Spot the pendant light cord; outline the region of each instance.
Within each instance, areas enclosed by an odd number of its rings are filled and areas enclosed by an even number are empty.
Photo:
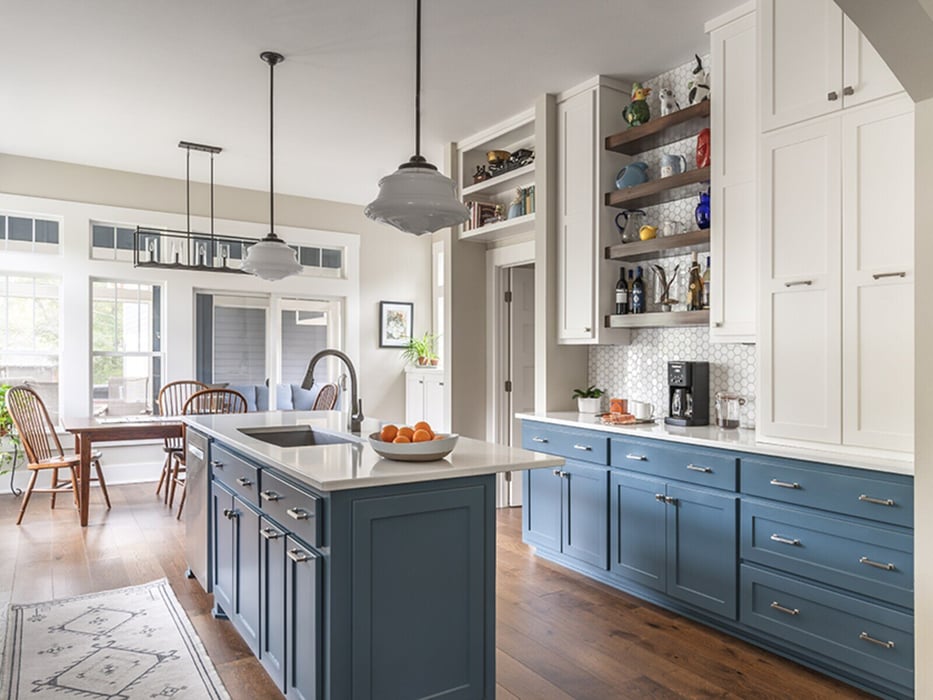
[[[416,78],[415,101],[415,111],[416,115],[415,126],[415,154],[419,159],[421,155],[420,149],[421,133],[420,125],[421,121],[420,109],[421,111],[421,54],[422,32],[422,0],[417,0],[416,21]]]
[[[270,91],[269,106],[270,120],[269,129],[270,159],[269,157],[270,167],[269,177],[270,183],[270,233],[274,234],[274,164],[274,69],[276,62],[275,60],[269,60],[270,72]]]

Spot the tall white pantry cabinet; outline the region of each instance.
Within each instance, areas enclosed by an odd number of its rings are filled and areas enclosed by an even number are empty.
[[[759,437],[766,440],[820,442],[859,449],[913,452],[913,248],[914,220],[913,103],[892,80],[886,66],[830,0],[762,1],[759,5],[761,64],[762,134],[760,146],[760,349],[761,369]],[[792,96],[789,86],[796,82],[805,93],[816,76],[832,87],[838,67],[838,95],[822,99],[831,106],[817,109],[816,94]],[[816,41],[818,28],[824,37],[838,34],[839,42]],[[842,48],[856,56],[843,57]]]

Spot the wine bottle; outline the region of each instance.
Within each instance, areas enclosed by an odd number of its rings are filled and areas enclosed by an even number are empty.
[[[627,314],[629,311],[629,287],[625,278],[625,268],[620,266],[620,276],[615,289],[615,314]]]
[[[688,274],[687,305],[687,310],[690,311],[700,310],[702,306],[702,300],[701,300],[703,284],[702,278],[696,252],[691,254],[691,262]]]
[[[707,256],[706,261],[706,268],[703,274],[702,279],[703,287],[701,297],[702,302],[700,306],[704,309],[710,309],[710,285],[711,281],[710,264],[710,256]]]
[[[631,310],[633,314],[645,313],[646,309],[646,301],[645,288],[643,280],[643,268],[638,265],[634,283],[633,281],[630,295],[631,299]]]

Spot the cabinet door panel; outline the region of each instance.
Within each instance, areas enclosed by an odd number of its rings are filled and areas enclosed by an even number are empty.
[[[594,231],[596,226],[595,177],[596,92],[589,91],[566,101],[558,105],[558,191],[558,288],[559,340],[576,341],[589,341],[595,337],[596,323],[595,285],[596,281],[595,267],[597,259]]]
[[[857,27],[848,17],[843,17],[844,29],[843,42],[844,48],[843,81],[845,87],[852,89],[853,94],[843,96],[843,106],[847,108],[872,100],[896,93],[903,89],[896,77],[875,49]]]
[[[322,557],[290,536],[286,540],[286,608],[288,616],[286,623],[286,644],[287,648],[286,669],[287,676],[286,693],[287,700],[317,700],[321,695],[321,603]]]
[[[665,503],[655,497],[664,496],[665,484],[661,479],[648,478],[613,470],[610,475],[610,569],[612,573],[663,592],[666,584],[666,541],[665,532],[666,522]]]
[[[406,424],[411,425],[423,419],[424,397],[424,379],[420,374],[412,373],[406,373]]]
[[[562,469],[568,475],[563,478],[565,494],[563,517],[563,553],[603,569],[608,569],[608,469],[604,467],[595,467],[568,461]]]
[[[762,54],[761,78],[762,102],[762,129],[768,130],[839,110],[842,105],[842,12],[831,0],[763,0],[759,5]],[[836,92],[836,100],[830,100],[827,93]]]
[[[263,517],[260,523],[261,546],[260,585],[261,614],[260,619],[260,658],[262,665],[279,688],[285,689],[286,613],[286,534],[275,524]]]
[[[737,618],[737,504],[738,496],[668,484],[667,495],[674,500],[667,506],[667,590],[668,594],[693,605],[733,620]]]
[[[212,486],[214,549],[214,593],[216,605],[220,607],[227,616],[235,615],[235,533],[232,521],[226,517],[225,513],[234,511],[234,500],[232,495],[214,482]]]
[[[235,496],[233,505],[237,515],[234,521],[236,550],[235,614],[230,617],[249,648],[255,655],[259,655],[260,597],[260,553],[259,514]]]
[[[444,431],[448,430],[444,407],[444,381],[442,377],[433,376],[424,378],[424,407],[422,420],[429,422],[436,432]]]
[[[843,119],[844,264],[843,327],[845,352],[843,370],[844,443],[853,445],[907,451],[913,450],[914,398],[914,269],[913,260],[914,200],[913,174],[914,168],[913,107],[907,99],[890,101],[847,112]]]
[[[562,479],[554,474],[551,469],[535,469],[526,471],[523,481],[524,499],[523,511],[524,525],[524,540],[529,543],[542,546],[557,552],[561,550]]]

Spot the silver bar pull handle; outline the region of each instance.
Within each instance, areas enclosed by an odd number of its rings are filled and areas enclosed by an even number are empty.
[[[884,641],[871,637],[867,632],[861,632],[859,635],[859,639],[865,641],[881,646],[888,649],[894,649],[896,644],[892,641]]]
[[[541,437],[537,436],[534,436],[531,438],[533,442],[546,444],[547,442],[548,444],[548,439],[546,438]]]
[[[588,445],[577,444],[573,444],[574,449],[584,451],[592,451],[592,447]]]
[[[273,528],[269,527],[260,530],[260,533],[263,538],[267,540],[274,540],[280,538],[282,534]]]
[[[224,463],[220,461],[216,460],[211,460],[209,464],[210,464],[211,468],[216,469],[222,469],[224,465]]]
[[[864,502],[885,506],[892,507],[896,505],[895,501],[892,499],[884,499],[876,498],[869,496],[865,494],[861,494],[858,498],[859,501]]]
[[[271,490],[265,490],[260,492],[260,497],[265,501],[274,502],[280,500],[281,496],[275,492]]]
[[[772,478],[769,483],[773,486],[792,489],[801,489],[799,483],[795,482],[787,482]]]
[[[204,460],[204,453],[200,448],[193,444],[189,443],[187,447],[188,452],[200,460]]]
[[[692,464],[689,464],[685,466],[689,470],[704,473],[712,473],[713,470],[711,468],[704,466],[700,466]]]
[[[299,508],[291,508],[286,511],[288,515],[294,519],[299,520],[305,520],[309,518],[310,514],[305,509]]]
[[[794,281],[785,282],[784,286],[788,288],[796,286],[812,286],[812,280],[798,280]]]
[[[308,561],[314,558],[312,555],[300,549],[293,549],[287,550],[287,555],[293,562],[300,563]]]
[[[793,608],[793,609],[782,606],[778,601],[773,601],[770,605],[771,608],[780,612],[790,615],[794,616],[799,615],[800,612],[799,609]]]
[[[883,570],[892,571],[896,569],[895,565],[892,563],[884,563],[873,561],[867,557],[863,556],[859,558],[859,563]]]
[[[898,272],[876,273],[872,274],[873,280],[878,280],[883,278],[898,277],[902,278],[906,277],[907,272],[903,271]]]
[[[775,533],[770,536],[770,540],[778,543],[790,545],[795,546],[799,546],[801,543],[799,539],[795,538],[787,538]]]
[[[643,455],[631,454],[627,454],[626,459],[637,461],[647,461],[647,458]]]
[[[249,479],[245,477],[239,477],[235,480],[240,486],[247,487],[251,486],[253,482]]]

